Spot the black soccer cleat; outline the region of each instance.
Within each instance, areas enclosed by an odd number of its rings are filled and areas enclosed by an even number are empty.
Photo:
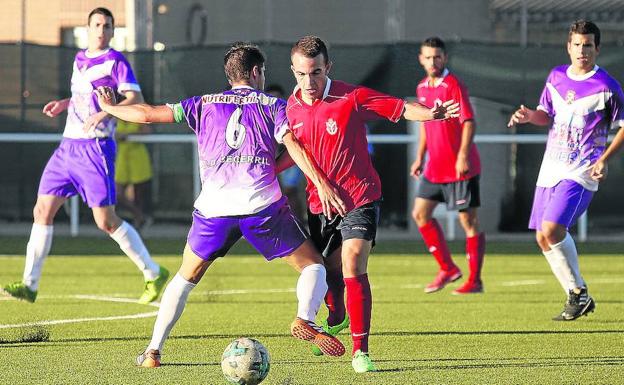
[[[568,298],[564,306],[563,312],[552,319],[556,321],[570,321],[575,320],[580,317],[594,311],[595,307],[595,302],[592,297],[588,293],[586,287],[581,287],[579,293],[575,293],[574,290],[570,290],[569,293]]]

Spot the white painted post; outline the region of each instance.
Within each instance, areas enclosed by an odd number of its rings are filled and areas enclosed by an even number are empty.
[[[70,235],[73,237],[77,237],[79,234],[79,203],[78,196],[76,195],[71,197],[69,201],[70,207]]]
[[[587,241],[588,233],[588,218],[587,209],[579,218],[577,223],[578,229],[578,238],[580,242],[585,242]]]

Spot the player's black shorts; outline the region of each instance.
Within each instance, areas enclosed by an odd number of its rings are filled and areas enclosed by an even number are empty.
[[[441,202],[445,202],[448,210],[455,210],[464,211],[471,207],[480,207],[480,188],[479,180],[480,176],[476,175],[470,179],[456,182],[446,183],[432,183],[423,176],[421,176],[418,186],[416,196],[420,198]]]
[[[313,214],[308,211],[308,222],[312,240],[316,247],[324,257],[328,257],[336,250],[341,247],[343,240],[354,239],[363,239],[368,241],[372,241],[374,246],[380,211],[380,201],[375,201],[356,208],[346,214],[345,217],[336,216],[329,220],[322,214]]]

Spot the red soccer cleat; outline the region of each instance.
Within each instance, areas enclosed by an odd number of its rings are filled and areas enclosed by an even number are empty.
[[[291,333],[294,337],[302,340],[309,341],[316,345],[321,351],[324,354],[330,356],[342,356],[345,352],[345,347],[337,338],[327,333],[312,321],[307,321],[300,318],[296,318],[291,325]]]
[[[472,294],[483,293],[483,284],[479,281],[475,282],[471,281],[466,281],[463,285],[453,291],[452,294],[457,295]]]
[[[437,275],[433,282],[427,285],[424,289],[425,293],[432,293],[443,289],[446,285],[459,279],[462,277],[462,273],[457,267],[452,270],[448,271],[440,270]]]

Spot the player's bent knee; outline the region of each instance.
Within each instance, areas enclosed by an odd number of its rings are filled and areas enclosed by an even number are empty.
[[[422,210],[417,210],[415,207],[412,211],[412,217],[413,219],[419,227],[421,227],[431,220],[431,215],[428,215],[426,211]]]
[[[288,263],[294,268],[298,271],[300,271],[304,268],[309,265],[316,264],[324,265],[323,259],[310,240],[308,239],[291,254],[288,256],[284,257],[287,263]]]
[[[45,203],[38,200],[33,209],[33,214],[34,222],[40,224],[45,224],[47,225],[52,224],[55,214],[52,204]]]

